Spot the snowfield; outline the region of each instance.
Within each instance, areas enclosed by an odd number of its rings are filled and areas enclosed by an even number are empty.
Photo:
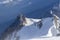
[[[7,36],[4,40],[59,40],[60,38],[59,36],[55,36],[59,33],[58,32],[54,25],[53,21],[54,21],[52,17],[51,18],[47,17],[49,18],[38,19],[28,18],[26,18],[27,23],[25,24],[23,25],[25,25],[21,30],[15,31],[13,32],[11,36],[9,35],[8,34],[8,38]],[[36,23],[40,21],[42,21],[42,25],[40,29],[39,28],[37,25],[39,23]]]
[[[38,38],[26,39],[20,39],[23,40],[60,40],[60,37],[41,37],[43,38]]]

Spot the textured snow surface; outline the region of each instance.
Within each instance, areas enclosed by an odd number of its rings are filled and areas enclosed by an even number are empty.
[[[37,22],[41,21],[41,19],[38,19],[26,18],[27,22],[24,27],[20,30],[16,32],[15,30],[13,33],[11,34],[13,34],[10,39],[11,40],[59,40],[60,38],[60,37],[56,37],[57,32],[58,33],[54,26],[53,21],[52,19],[54,18],[46,18],[42,19],[43,26],[42,24],[42,26],[40,30],[39,28],[36,24],[36,22]],[[9,39],[9,35],[6,39],[7,40]]]
[[[38,38],[26,39],[20,39],[23,40],[60,40],[60,37],[41,37],[43,38]]]

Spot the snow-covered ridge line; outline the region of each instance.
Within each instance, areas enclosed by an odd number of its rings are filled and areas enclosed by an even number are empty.
[[[23,24],[26,26],[32,25],[34,22],[38,22],[42,20],[40,19],[35,19],[29,18],[25,18],[27,23]],[[32,21],[33,21],[33,22],[32,23]]]
[[[21,29],[17,31],[13,31],[12,34],[7,36],[4,40],[17,40],[15,39],[22,40],[55,40],[55,37],[56,39],[56,40],[59,40],[60,38],[60,37],[59,37],[56,38],[56,36],[58,32],[57,31],[54,26],[53,21],[55,20],[51,20],[54,18],[43,18],[43,20],[41,19],[37,19],[29,18],[24,18],[26,19],[26,23],[22,22],[24,23],[23,29],[22,27]],[[43,26],[38,26],[39,21],[41,21],[42,20],[42,24],[41,25]],[[40,29],[38,28],[41,27]],[[36,26],[36,24],[37,24],[37,25]]]

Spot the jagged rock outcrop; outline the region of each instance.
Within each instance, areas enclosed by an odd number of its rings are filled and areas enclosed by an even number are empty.
[[[16,36],[17,31],[21,29],[24,25],[23,23],[26,21],[25,18],[26,17],[22,15],[18,15],[17,17],[11,25],[2,33],[0,40],[4,40],[9,34],[9,39],[11,37],[13,32],[16,31],[15,34]],[[17,36],[17,38],[18,38],[18,37]]]

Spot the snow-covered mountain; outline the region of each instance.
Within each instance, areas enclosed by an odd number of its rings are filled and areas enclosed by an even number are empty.
[[[47,18],[37,19],[29,18],[25,18],[26,20],[26,24],[24,21],[23,24],[24,26],[20,29],[17,31],[16,30],[12,32],[12,33],[7,35],[7,37],[6,35],[4,39],[3,36],[1,40],[58,40],[60,39],[60,37],[55,36],[59,33],[58,32],[56,28],[55,29],[53,17],[49,17]],[[57,39],[55,39],[55,38],[56,38]]]
[[[9,27],[10,24],[14,21],[17,16],[17,15],[22,14],[24,14],[26,17],[31,18],[40,18],[44,17],[42,18],[51,17],[51,13],[50,15],[49,11],[54,5],[58,4],[59,0],[0,0],[0,11],[1,9],[0,14],[0,19],[1,17],[0,22],[0,34],[1,36],[2,32],[4,32],[5,29]],[[43,11],[44,11],[44,12],[43,13]]]

